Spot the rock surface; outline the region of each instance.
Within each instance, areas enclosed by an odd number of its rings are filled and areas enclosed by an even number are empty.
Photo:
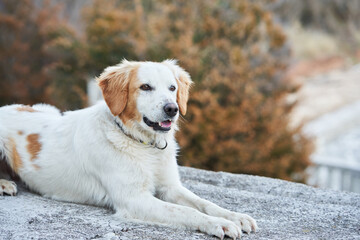
[[[360,194],[333,191],[313,188],[308,186],[275,179],[245,175],[239,175],[220,172],[213,172],[182,167],[180,171],[184,185],[200,196],[228,209],[249,214],[257,220],[260,229],[257,233],[248,235],[244,234],[242,239],[360,239]],[[197,232],[157,225],[152,225],[140,222],[125,222],[115,218],[112,211],[107,209],[91,206],[60,202],[41,197],[22,188],[16,197],[0,196],[0,239],[57,239],[155,239],[217,239],[213,237]]]

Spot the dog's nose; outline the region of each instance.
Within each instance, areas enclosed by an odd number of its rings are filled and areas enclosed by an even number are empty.
[[[178,108],[176,104],[172,103],[168,103],[164,106],[164,110],[166,114],[170,117],[174,117],[177,113],[178,112]]]

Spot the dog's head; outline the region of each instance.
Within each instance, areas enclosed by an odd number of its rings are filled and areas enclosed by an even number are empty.
[[[161,63],[149,62],[131,62],[124,60],[118,65],[106,68],[97,80],[103,94],[103,96],[111,112],[115,116],[119,116],[125,126],[131,127],[138,126],[145,130],[149,131],[162,132],[169,132],[177,120],[180,113],[185,115],[187,108],[187,103],[189,95],[189,89],[192,83],[189,74],[176,64],[175,60],[167,60]]]

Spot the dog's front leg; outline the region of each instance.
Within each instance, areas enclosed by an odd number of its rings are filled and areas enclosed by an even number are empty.
[[[249,233],[252,231],[256,232],[257,226],[256,221],[248,215],[230,211],[220,207],[213,203],[199,197],[184,187],[179,185],[162,188],[161,196],[163,200],[185,206],[191,207],[196,209],[204,213],[212,216],[224,218],[233,222],[239,226],[244,232]]]
[[[199,230],[208,234],[217,236],[222,239],[226,235],[234,239],[241,236],[241,231],[239,227],[231,221],[221,218],[210,216],[202,213],[193,208],[178,205],[171,203],[165,202],[153,196],[149,193],[136,193],[132,192],[116,204],[117,215],[118,214],[128,218],[134,218],[150,222],[154,222],[168,224],[179,227],[180,226],[193,230]]]

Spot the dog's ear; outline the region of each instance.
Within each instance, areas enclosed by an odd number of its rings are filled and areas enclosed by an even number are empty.
[[[166,60],[162,62],[166,65],[173,71],[178,85],[177,98],[177,102],[179,106],[180,112],[183,115],[185,115],[187,110],[187,104],[189,97],[189,92],[190,88],[193,83],[190,77],[189,73],[188,73],[183,69],[179,66],[177,64],[176,60]]]
[[[113,115],[116,116],[120,115],[124,110],[127,104],[129,91],[129,85],[132,73],[133,75],[136,68],[137,70],[138,64],[134,62],[130,62],[124,59],[120,64],[106,68],[102,74],[96,79],[100,88],[101,88],[104,99]]]
[[[180,71],[179,76],[177,79],[178,89],[177,96],[177,100],[181,114],[184,115],[186,114],[187,110],[187,104],[189,97],[189,91],[191,86],[193,82],[192,82],[189,74],[185,71],[181,69],[181,73]]]

